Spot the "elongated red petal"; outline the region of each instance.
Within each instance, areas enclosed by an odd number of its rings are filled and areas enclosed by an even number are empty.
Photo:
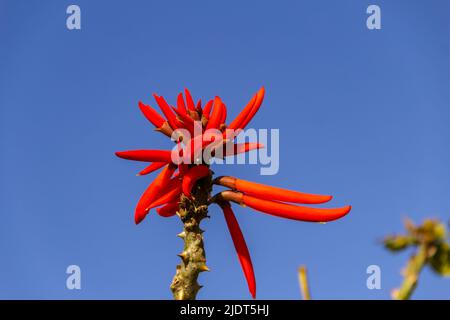
[[[343,217],[350,212],[352,206],[347,206],[339,208],[313,208],[282,203],[261,199],[246,195],[243,195],[242,200],[244,205],[245,205],[256,210],[276,216],[289,219],[313,222],[326,222],[336,220]]]
[[[191,135],[191,137],[194,133],[194,120],[186,113],[181,112],[181,111],[174,108],[173,109],[173,110],[177,115],[181,121],[182,122],[181,126],[188,130]]]
[[[171,177],[176,167],[172,165],[167,165],[160,173],[145,191],[139,200],[135,210],[135,223],[138,224],[143,220],[148,212],[148,207],[161,192],[165,186],[169,183]]]
[[[184,94],[180,93],[177,98],[177,107],[179,111],[180,112],[186,114],[187,112],[186,106],[184,100],[183,95]]]
[[[194,163],[196,159],[199,158],[201,159],[202,155],[202,150],[207,146],[213,142],[209,140],[206,140],[204,135],[198,135],[198,136],[191,138],[186,144],[186,146],[183,152],[183,154],[190,155],[191,159]]]
[[[244,120],[240,125],[240,129],[244,129],[253,118],[259,109],[262,103],[264,97],[265,91],[264,87],[263,87],[258,91],[255,102],[251,110]]]
[[[221,112],[220,125],[225,124],[226,122],[227,114],[227,110],[226,105],[222,103],[222,108]]]
[[[251,111],[253,107],[257,97],[257,94],[255,94],[251,100],[250,100],[246,106],[230,124],[228,127],[229,129],[234,130],[241,128],[241,125],[245,120],[248,115]]]
[[[247,143],[242,143],[234,144],[234,146],[233,153],[231,154],[226,153],[226,156],[230,155],[234,155],[242,153],[247,152],[258,149],[264,148],[264,145],[259,143],[255,143],[249,142]]]
[[[236,189],[247,193],[255,196],[259,198],[276,200],[278,201],[299,203],[310,204],[316,204],[325,203],[331,200],[333,196],[325,195],[321,195],[304,193],[280,188],[269,186],[262,184],[253,183],[248,181],[238,179],[236,182]]]
[[[186,113],[183,113],[178,110],[174,108],[173,109],[173,110],[177,115],[181,121],[185,124],[188,124],[192,126],[193,127],[194,120]]]
[[[157,128],[161,128],[163,125],[165,121],[163,117],[156,111],[151,107],[147,105],[146,105],[139,101],[139,107],[141,111],[147,119],[149,121]]]
[[[209,100],[211,101],[208,101],[203,109],[203,114],[208,120],[210,117],[210,115],[213,104],[213,100]]]
[[[157,208],[156,210],[159,215],[163,217],[170,217],[175,215],[179,207],[178,203],[176,202],[171,202],[160,208]]]
[[[206,125],[206,130],[213,129],[218,129],[220,126],[220,122],[222,117],[223,111],[223,104],[220,98],[216,96],[214,101],[214,105],[211,116],[210,117],[207,126]]]
[[[254,299],[256,298],[256,284],[254,272],[250,254],[243,235],[237,220],[231,208],[230,204],[227,202],[221,205],[227,225],[235,247],[239,260],[247,282],[249,290],[251,294]]]
[[[148,166],[138,173],[139,176],[141,176],[149,174],[161,168],[168,163],[165,162],[154,162]]]
[[[233,144],[230,148],[230,144],[229,144],[222,146],[222,150],[219,150],[220,147],[217,148],[215,157],[220,158],[236,155],[242,153],[248,152],[254,150],[264,148],[263,144],[247,142],[245,143],[239,143]]]
[[[333,196],[325,195],[309,194],[271,186],[263,184],[248,181],[228,176],[225,176],[214,179],[214,183],[243,192],[249,195],[268,200],[273,200],[287,202],[310,204],[318,204],[327,202],[331,200]]]
[[[191,94],[187,88],[185,88],[185,93],[187,106],[188,110],[195,111],[196,111],[195,104]]]
[[[150,210],[153,208],[163,205],[170,202],[178,201],[180,197],[181,193],[181,181],[178,180],[177,182],[178,183],[173,185],[173,187],[167,189],[165,193],[160,196],[159,198],[154,200],[147,209]]]
[[[198,112],[200,116],[203,114],[202,103],[201,99],[199,99],[197,103],[195,108],[197,112]]]
[[[172,129],[176,129],[180,128],[179,124],[174,113],[172,111],[170,107],[167,103],[164,98],[154,94],[154,97],[157,103],[167,120]]]
[[[114,153],[119,157],[125,159],[137,161],[150,162],[163,162],[167,163],[171,162],[171,151],[165,150],[131,150],[127,151],[123,151]]]
[[[204,165],[199,165],[193,167],[187,172],[183,178],[182,185],[182,190],[184,194],[188,197],[191,197],[191,191],[193,187],[198,180],[207,176],[211,173],[208,167]]]

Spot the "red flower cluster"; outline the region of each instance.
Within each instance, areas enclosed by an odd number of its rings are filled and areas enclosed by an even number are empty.
[[[212,174],[207,163],[195,163],[195,141],[203,149],[213,145],[214,150],[219,150],[217,157],[233,155],[263,147],[256,143],[235,144],[231,150],[224,148],[225,144],[233,141],[236,135],[247,126],[261,106],[264,96],[264,88],[261,88],[236,118],[228,125],[226,124],[227,112],[226,106],[219,97],[209,100],[203,108],[200,100],[195,104],[189,91],[185,89],[185,100],[182,93],[178,94],[177,107],[170,106],[163,97],[154,95],[156,101],[165,117],[165,119],[153,108],[140,102],[139,107],[146,118],[162,133],[171,138],[175,130],[182,129],[189,133],[190,137],[187,141],[182,135],[175,135],[180,157],[174,163],[172,150],[137,150],[117,152],[117,156],[126,159],[151,163],[138,174],[145,175],[163,168],[138,201],[135,212],[135,222],[139,224],[154,207],[159,215],[169,217],[176,214],[181,195],[191,198],[191,190],[197,181]],[[350,206],[339,208],[312,208],[289,203],[318,204],[330,201],[331,196],[309,194],[263,185],[227,176],[216,178],[212,183],[230,188],[212,197],[210,203],[218,203],[222,209],[252,296],[256,296],[256,284],[250,255],[242,233],[231,207],[230,201],[258,211],[280,217],[303,221],[325,222],[338,219],[346,215],[351,210]],[[215,139],[205,138],[204,133],[210,129],[220,130],[223,140],[218,144]],[[195,129],[196,124],[201,126],[200,135]]]

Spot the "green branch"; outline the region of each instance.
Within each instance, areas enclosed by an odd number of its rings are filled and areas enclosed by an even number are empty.
[[[450,276],[450,247],[447,241],[447,234],[445,225],[436,220],[430,219],[426,219],[422,225],[416,226],[409,220],[405,221],[405,227],[408,232],[404,235],[389,236],[385,238],[384,243],[385,248],[393,252],[403,251],[407,248],[412,247],[416,248],[416,252],[411,256],[405,268],[402,273],[404,277],[403,282],[399,288],[393,291],[393,298],[399,300],[405,300],[410,299],[418,283],[420,273],[427,264],[438,274],[442,276]]]
[[[197,294],[201,287],[197,281],[200,272],[209,271],[206,265],[206,258],[203,241],[203,231],[200,227],[201,221],[207,217],[208,209],[208,199],[210,196],[212,186],[211,177],[207,177],[198,181],[192,190],[193,199],[189,199],[182,194],[178,212],[177,213],[183,223],[183,231],[178,236],[184,240],[184,250],[178,255],[181,259],[181,263],[177,265],[176,272],[170,287],[172,291],[174,299],[179,300],[195,300]]]

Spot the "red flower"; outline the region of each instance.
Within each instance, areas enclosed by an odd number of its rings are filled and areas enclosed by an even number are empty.
[[[160,216],[166,217],[175,216],[181,196],[191,198],[191,191],[198,180],[212,175],[208,163],[204,163],[202,158],[199,162],[192,163],[201,151],[208,147],[213,148],[215,157],[220,158],[261,148],[262,144],[254,143],[233,144],[234,137],[249,124],[261,106],[265,92],[263,87],[253,97],[235,119],[226,126],[227,109],[220,96],[208,101],[203,109],[200,100],[195,104],[190,92],[185,88],[185,100],[182,92],[178,95],[176,107],[170,106],[162,96],[153,95],[165,118],[150,106],[139,102],[139,108],[147,119],[154,125],[156,130],[170,137],[177,128],[187,130],[191,136],[187,141],[183,135],[176,137],[177,146],[174,158],[172,150],[136,150],[117,152],[117,156],[126,159],[151,163],[137,175],[146,175],[159,169],[163,169],[142,195],[135,209],[135,223],[139,224],[154,207]],[[221,207],[252,296],[256,296],[256,283],[250,255],[242,233],[231,207],[230,202],[249,207],[257,211],[284,218],[303,221],[320,222],[332,221],[344,217],[351,209],[350,205],[340,208],[314,208],[297,205],[291,203],[318,204],[330,201],[332,197],[328,195],[318,195],[299,192],[247,181],[228,176],[216,178],[213,183],[231,189],[219,193],[210,199],[209,204],[216,203]],[[218,130],[222,133],[223,141],[207,140],[202,136],[208,128]],[[194,137],[196,121],[200,121],[201,134]],[[238,131],[230,134],[231,130]],[[232,147],[227,147],[230,142]]]

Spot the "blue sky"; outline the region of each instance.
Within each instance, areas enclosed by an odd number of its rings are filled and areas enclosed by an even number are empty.
[[[175,236],[182,228],[178,218],[164,219],[152,214],[139,226],[133,225],[134,204],[153,177],[135,177],[143,165],[115,158],[114,151],[138,148],[158,149],[172,146],[163,136],[155,134],[136,106],[139,99],[154,105],[151,95],[155,91],[173,102],[177,94],[187,86],[196,98],[206,99],[220,94],[233,118],[260,86],[266,86],[266,98],[252,125],[256,128],[280,128],[280,173],[260,177],[258,165],[216,167],[216,172],[308,192],[334,194],[333,206],[352,204],[353,210],[345,219],[323,225],[282,220],[239,207],[235,210],[251,252],[256,273],[258,299],[300,299],[296,270],[301,263],[308,265],[313,299],[389,299],[390,290],[401,282],[400,271],[410,252],[392,256],[379,245],[383,235],[403,231],[402,218],[408,216],[419,222],[427,216],[449,221],[450,159],[449,143],[450,59],[450,5],[448,1],[244,1],[0,1],[0,258],[0,298],[75,299],[171,299],[169,287],[183,242]],[[200,299],[245,299],[250,297],[222,215],[217,208],[211,207],[211,219],[204,222],[207,261],[212,272],[200,275]],[[425,269],[414,298],[450,298],[450,282]],[[370,31],[365,27],[367,5],[378,4],[382,12],[382,30]],[[82,30],[66,30],[66,7],[74,2],[81,7]],[[65,286],[67,265],[78,264],[82,271],[82,289],[70,291]],[[366,289],[366,267],[372,264],[382,267],[382,290]]]

